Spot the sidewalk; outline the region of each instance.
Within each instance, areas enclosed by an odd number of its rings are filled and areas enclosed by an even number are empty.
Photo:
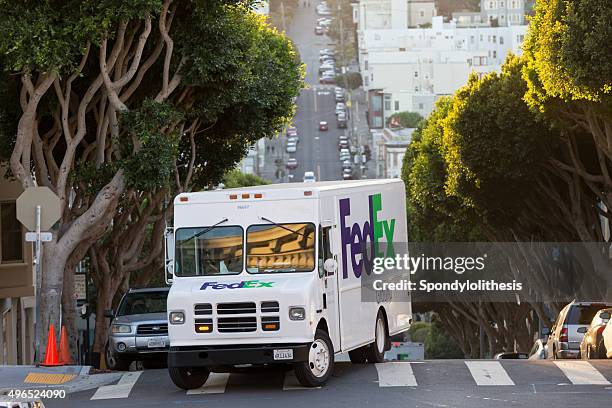
[[[91,389],[116,381],[122,376],[123,372],[102,373],[93,375],[89,374],[91,366],[71,366],[49,367],[23,366],[0,366],[0,400],[2,395],[7,395],[10,390],[21,390],[45,388],[62,389],[69,393]]]

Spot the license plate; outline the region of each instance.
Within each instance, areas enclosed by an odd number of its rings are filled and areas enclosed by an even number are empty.
[[[148,348],[158,348],[165,347],[165,342],[164,340],[152,339],[150,340],[148,340]]]
[[[277,349],[273,350],[273,356],[274,360],[292,360],[293,358],[293,350],[291,349]]]

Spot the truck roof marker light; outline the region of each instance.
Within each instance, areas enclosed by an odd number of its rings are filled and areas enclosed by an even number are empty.
[[[304,196],[312,196],[312,191],[304,191]]]
[[[236,194],[231,194],[229,197],[230,200],[234,200],[238,198],[238,195]]]
[[[250,198],[250,194],[246,193],[243,193],[241,196],[242,199],[248,199]]]
[[[179,199],[180,202],[188,202],[189,200],[190,199],[186,196],[181,196]]]
[[[254,196],[254,198],[262,198],[263,196],[263,194],[261,193],[255,193]]]

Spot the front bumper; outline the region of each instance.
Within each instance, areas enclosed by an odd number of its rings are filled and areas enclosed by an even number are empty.
[[[143,354],[165,352],[169,349],[170,342],[168,335],[142,336],[113,336],[111,335],[109,339],[110,345],[114,353],[119,354]],[[162,347],[157,346],[155,347],[149,347],[150,344],[158,343],[161,341],[165,345]],[[125,345],[125,349],[121,350],[119,346],[121,343]]]
[[[557,354],[559,358],[566,359],[574,359],[578,358],[578,357],[580,350],[571,349],[569,350],[561,350],[557,351]]]
[[[275,364],[303,362],[308,360],[310,343],[305,344],[280,344],[258,345],[218,346],[174,347],[168,353],[168,367],[188,367],[217,366],[251,364]],[[274,360],[274,350],[285,350],[288,349],[293,350],[293,359]]]

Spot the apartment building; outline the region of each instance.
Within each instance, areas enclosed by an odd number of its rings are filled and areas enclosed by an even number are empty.
[[[415,128],[394,130],[387,128],[373,131],[374,151],[377,165],[376,170],[376,178],[401,178],[401,171],[406,150],[412,139],[412,135]]]
[[[426,116],[431,112],[437,99],[443,95],[450,95],[466,83],[470,72],[475,72],[481,76],[493,71],[499,71],[508,53],[521,54],[521,46],[527,30],[527,26],[489,27],[457,27],[456,22],[445,23],[440,15],[432,18],[432,28],[384,29],[358,30],[359,50],[359,62],[365,90],[368,94],[368,120],[371,128],[382,128],[391,114],[403,111],[414,111]]]
[[[26,245],[24,241],[24,230],[17,218],[15,202],[22,191],[21,184],[5,178],[5,168],[0,162],[0,365],[31,364],[33,360],[34,318],[34,292],[32,266],[31,245]]]
[[[480,4],[481,10],[482,21],[490,23],[493,26],[503,26],[522,25],[526,24],[527,5],[525,0],[481,0]]]
[[[354,21],[357,25],[359,30],[378,29],[404,29],[412,27],[417,27],[430,24],[432,17],[436,15],[435,3],[434,0],[362,0],[353,4],[354,10]]]

